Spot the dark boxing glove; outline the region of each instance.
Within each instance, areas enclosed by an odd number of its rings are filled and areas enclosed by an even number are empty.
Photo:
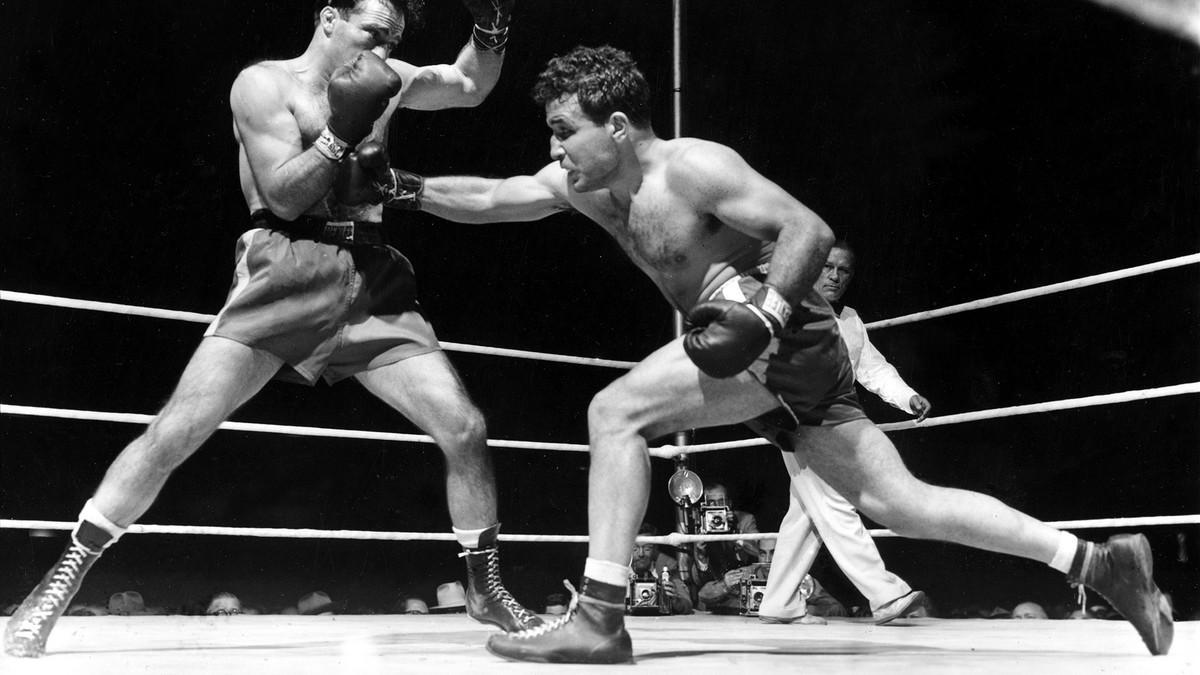
[[[699,304],[689,312],[687,320],[694,327],[685,335],[683,344],[686,353],[702,372],[714,378],[729,378],[745,370],[768,348],[772,338],[786,325],[791,313],[791,306],[774,287],[764,284],[748,303],[725,300],[714,300]]]
[[[475,24],[472,35],[472,39],[477,49],[484,51],[492,51],[502,54],[507,42],[509,26],[511,21],[511,15],[515,0],[463,0],[464,4],[474,18]]]
[[[341,160],[346,153],[371,133],[374,122],[383,114],[391,97],[399,93],[403,84],[401,77],[381,58],[372,52],[364,51],[349,63],[334,70],[328,85],[327,94],[330,112],[326,127],[316,142],[319,151],[334,160]]]
[[[421,194],[425,180],[419,175],[390,167],[387,152],[382,144],[372,141],[363,144],[351,157],[340,173],[335,184],[335,195],[340,203],[353,206],[364,203],[383,204],[388,207],[406,210],[419,210]]]

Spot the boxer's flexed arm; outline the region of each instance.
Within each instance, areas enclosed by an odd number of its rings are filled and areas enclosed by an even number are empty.
[[[459,176],[432,177],[425,179],[420,201],[421,209],[448,220],[467,223],[522,222],[537,220],[559,212],[573,209],[566,196],[566,173],[556,164],[549,164],[533,176],[518,176],[501,179]]]
[[[464,4],[473,17],[475,24],[471,38],[459,53],[454,63],[419,67],[397,60],[388,61],[405,81],[406,85],[399,98],[399,106],[419,110],[435,110],[457,107],[474,107],[483,102],[496,84],[501,72],[504,50],[507,42],[514,0],[464,0]]]
[[[426,111],[477,106],[483,102],[499,79],[503,57],[491,52],[481,53],[469,44],[463,48],[454,64],[437,64],[418,67],[401,61],[389,60],[389,64],[399,73],[407,85],[400,94],[398,103],[399,107]]]
[[[358,143],[371,133],[374,123],[383,113],[402,86],[401,78],[377,55],[365,50],[351,62],[334,71],[327,85],[328,118],[326,126],[312,145],[305,150],[299,123],[291,108],[292,95],[288,87],[293,86],[288,75],[276,66],[261,64],[246,68],[234,82],[230,96],[236,136],[255,191],[275,215],[289,221],[303,213],[327,193],[342,163]]]
[[[705,142],[687,148],[672,164],[669,176],[674,188],[695,204],[700,212],[710,214],[726,225],[761,240],[776,242],[766,283],[778,290],[792,305],[798,303],[811,289],[823,267],[834,238],[832,230],[820,217],[780,187],[750,167],[741,156],[727,146]]]
[[[684,338],[684,350],[702,372],[717,378],[731,377],[750,366],[788,322],[794,306],[810,291],[825,261],[834,239],[831,229],[814,213],[752,168],[733,150],[717,143],[699,142],[678,153],[668,168],[667,179],[671,190],[685,199],[700,214],[711,215],[723,224],[761,240],[775,242],[766,283],[745,303],[720,300],[701,302],[688,313],[688,321],[693,327]]]
[[[291,220],[309,208],[327,192],[337,172],[338,166],[312,147],[307,150],[303,148],[301,132],[295,117],[286,104],[287,98],[281,76],[271,66],[257,65],[243,70],[235,80],[230,96],[235,135],[239,143],[242,160],[249,169],[254,187],[271,212],[286,220]]]

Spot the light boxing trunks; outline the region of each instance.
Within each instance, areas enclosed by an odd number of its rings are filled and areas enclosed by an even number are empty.
[[[780,408],[745,423],[750,429],[787,451],[793,451],[789,434],[802,426],[836,425],[866,417],[857,396],[853,371],[846,346],[840,335],[832,307],[814,290],[810,290],[806,297],[794,307],[791,319],[748,370],[758,380],[782,402]],[[765,263],[723,283],[709,298],[745,302],[755,294],[765,280],[767,269]]]
[[[224,337],[281,357],[289,367],[281,368],[278,379],[313,384],[320,378],[332,383],[357,373],[441,349],[431,326],[420,313],[412,265],[401,253],[385,244],[378,223],[329,222],[303,216],[295,221],[284,221],[264,210],[251,214],[253,228],[243,233],[236,244],[234,281],[225,304],[204,335]]]

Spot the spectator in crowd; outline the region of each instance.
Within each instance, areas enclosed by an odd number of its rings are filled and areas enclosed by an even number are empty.
[[[229,592],[218,592],[212,596],[204,613],[209,616],[230,616],[243,614],[242,604],[239,597]]]
[[[1014,607],[1011,614],[1011,618],[1016,619],[1047,619],[1048,616],[1045,610],[1039,603],[1032,601],[1024,601]]]
[[[325,591],[313,591],[301,597],[298,601],[296,607],[298,614],[307,616],[316,615],[331,615],[335,613],[335,609],[334,604],[330,596]]]
[[[737,540],[731,541],[697,542],[692,563],[691,578],[696,590],[697,608],[718,614],[737,614],[743,610],[740,594],[743,580],[760,574],[760,543],[756,540]],[[707,482],[704,487],[704,497],[701,503],[701,531],[705,533],[718,533],[705,526],[705,510],[727,508],[732,514],[727,533],[759,533],[756,519],[751,513],[737,509],[725,485],[718,482]]]
[[[772,564],[777,543],[777,539],[762,539],[757,542],[759,550],[759,563],[766,565]]]
[[[136,591],[123,591],[111,595],[108,602],[108,615],[123,616],[156,615],[166,614],[165,609],[156,607],[147,609],[142,595]]]
[[[690,614],[694,612],[690,591],[681,578],[677,560],[661,550],[658,544],[648,543],[635,543],[630,565],[631,571],[631,581],[658,581],[663,569],[667,570],[670,583],[663,586],[663,593],[669,601],[670,614]],[[659,530],[652,524],[643,522],[639,529],[638,536],[659,536]]]
[[[465,592],[462,582],[454,581],[440,584],[437,589],[436,594],[438,604],[430,608],[431,614],[461,613],[466,612],[466,599]]]
[[[730,533],[759,533],[755,516],[749,512],[738,509],[731,496],[729,490],[724,484],[714,481],[709,481],[704,484],[704,496],[700,508],[726,506],[731,510],[734,516]],[[734,548],[740,561],[748,563],[757,561],[759,553],[759,543],[755,540],[743,541],[739,540],[734,542]]]
[[[430,609],[427,604],[423,599],[416,597],[408,597],[403,600],[402,613],[406,615],[426,615],[430,613]]]

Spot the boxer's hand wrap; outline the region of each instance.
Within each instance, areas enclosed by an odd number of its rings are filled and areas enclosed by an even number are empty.
[[[699,304],[689,312],[687,319],[693,327],[684,337],[684,351],[701,371],[714,378],[729,378],[745,370],[769,347],[772,338],[785,326],[791,314],[791,306],[774,287],[764,284],[747,304],[728,300],[713,300]]]
[[[750,303],[759,309],[773,321],[772,335],[776,334],[789,322],[792,312],[792,308],[790,304],[774,286],[764,283],[751,299]]]
[[[339,138],[326,126],[318,137],[314,142],[313,147],[325,157],[335,162],[339,162],[345,157],[349,147],[347,143]]]
[[[464,4],[473,16],[475,23],[472,34],[472,41],[477,49],[483,51],[492,51],[502,55],[507,42],[511,15],[515,0],[463,0]]]

